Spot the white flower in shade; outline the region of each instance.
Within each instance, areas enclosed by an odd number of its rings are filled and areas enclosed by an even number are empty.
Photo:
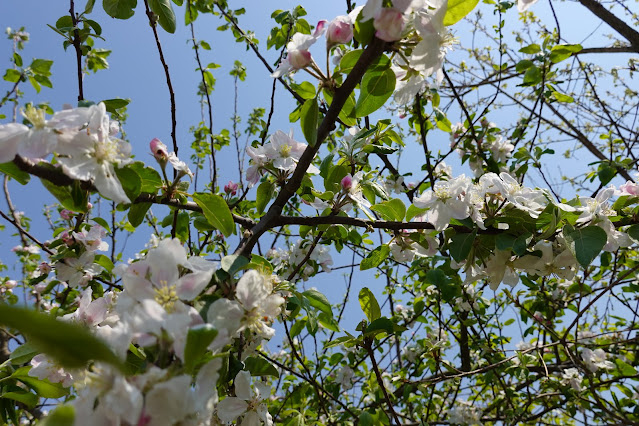
[[[519,277],[514,268],[512,260],[512,254],[510,251],[500,250],[495,250],[486,263],[486,271],[490,283],[490,287],[492,290],[496,290],[502,282],[513,287],[518,283]]]
[[[58,146],[59,161],[63,166],[64,173],[73,178],[83,180],[92,180],[95,186],[102,195],[118,203],[130,203],[115,173],[115,166],[121,166],[131,162],[131,147],[127,142],[109,137],[109,120],[104,103],[89,107],[89,120],[84,129],[76,132],[64,132],[59,136],[60,142]]]
[[[473,406],[471,402],[460,400],[458,400],[453,407],[448,411],[449,417],[449,421],[451,424],[472,425],[481,424],[481,410],[477,407]]]
[[[300,33],[295,33],[287,45],[287,57],[281,61],[279,66],[270,76],[274,78],[278,78],[308,66],[312,63],[312,58],[311,54],[308,50],[322,35],[326,29],[327,21],[319,21],[313,34],[311,35]]]
[[[191,385],[192,379],[190,375],[179,375],[157,384],[146,394],[143,417],[148,425],[163,425],[170,426],[178,424],[196,424],[201,425],[210,424],[214,406],[217,401],[216,385],[219,375],[219,369],[221,365],[221,359],[215,359],[201,368],[196,379],[195,387]]]
[[[563,279],[570,280],[575,276],[577,263],[574,255],[566,248],[558,246],[554,247],[552,242],[546,241],[540,241],[533,247],[534,251],[541,251],[541,257],[530,254],[513,261],[513,266],[517,269],[523,270],[531,275],[546,276],[555,275]]]
[[[427,257],[434,256],[437,252],[439,245],[438,239],[434,237],[426,235],[425,238],[429,248],[426,248],[414,241],[407,235],[397,235],[389,245],[393,258],[399,262],[409,262],[413,261],[415,257]]]
[[[250,165],[246,172],[248,181],[252,185],[258,182],[263,173],[263,167],[267,165],[270,160],[267,155],[267,149],[262,146],[255,147],[257,148],[249,147],[246,148],[246,152],[250,158]]]
[[[415,28],[422,40],[415,47],[409,60],[411,67],[419,72],[425,77],[436,74],[437,83],[441,83],[443,77],[442,68],[444,59],[447,51],[451,49],[456,40],[444,25],[443,22],[447,9],[447,0],[436,0],[430,4],[435,8],[430,10],[425,8],[417,12],[414,21]]]
[[[470,179],[463,175],[448,181],[439,181],[435,184],[434,189],[426,192],[419,197],[414,199],[414,205],[419,208],[426,208],[429,210],[425,213],[424,220],[434,225],[436,231],[441,231],[445,229],[452,218],[459,219],[464,219],[468,217],[470,213],[470,205],[466,196],[466,192],[471,184]]]
[[[12,161],[16,155],[32,159],[39,159],[44,158],[55,150],[58,143],[58,137],[46,120],[42,109],[38,109],[28,105],[22,114],[32,125],[31,129],[23,124],[11,123],[0,125],[0,163]]]
[[[589,370],[594,373],[598,371],[599,369],[610,370],[615,368],[615,364],[607,360],[608,354],[604,350],[600,348],[593,350],[586,348],[584,348],[581,353],[581,356]]]
[[[348,366],[344,366],[338,370],[334,380],[339,383],[343,390],[349,390],[352,388],[355,381],[353,369]]]
[[[95,256],[93,252],[87,251],[82,254],[79,258],[66,258],[56,263],[55,267],[57,276],[59,280],[67,282],[71,287],[85,286],[95,275],[97,275],[104,270],[101,266],[94,263]]]
[[[221,303],[225,305],[211,306],[208,318],[217,318],[221,320],[225,316],[230,323],[234,323],[241,313],[239,332],[247,328],[264,338],[269,339],[274,336],[275,330],[269,326],[281,311],[281,305],[285,302],[284,298],[277,294],[272,294],[272,286],[265,279],[263,275],[254,270],[250,270],[241,277],[237,284],[235,296],[242,310],[238,311],[237,306],[231,301]]]
[[[111,368],[98,365],[93,367],[92,371],[86,373],[82,381],[77,381],[74,385],[77,391],[77,396],[72,403],[75,409],[75,424],[98,425],[103,426],[118,424],[127,424],[131,425],[138,424],[143,410],[143,396],[139,389],[133,384],[128,382],[123,376]]]
[[[582,374],[580,374],[578,369],[574,368],[570,368],[562,371],[562,377],[561,382],[563,385],[567,385],[571,386],[574,390],[578,392],[582,390],[581,384],[583,380]]]
[[[218,403],[217,408],[217,416],[222,422],[229,423],[242,416],[241,424],[248,426],[259,426],[263,422],[265,426],[270,426],[274,424],[266,405],[263,401],[270,396],[270,387],[262,383],[258,382],[251,384],[251,377],[249,372],[245,371],[240,371],[235,378],[234,382],[235,390],[235,397],[228,397]]]
[[[44,354],[39,354],[32,358],[30,363],[32,367],[29,371],[28,375],[42,380],[46,379],[53,383],[61,383],[64,387],[68,387],[72,385],[74,381],[74,376]]]

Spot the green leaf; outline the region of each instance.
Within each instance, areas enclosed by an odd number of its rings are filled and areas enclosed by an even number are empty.
[[[16,83],[21,80],[22,76],[22,74],[20,71],[12,69],[7,69],[5,73],[3,78],[4,80],[12,83]]]
[[[352,69],[359,59],[364,50],[358,49],[350,51],[343,55],[340,61],[340,72],[345,73],[349,73]]]
[[[191,327],[188,331],[184,352],[184,367],[188,373],[192,373],[206,352],[208,347],[218,334],[218,331],[211,324],[205,323]]]
[[[380,71],[373,69],[369,69],[364,75],[360,87],[360,94],[356,104],[356,117],[363,117],[369,115],[384,105],[386,101],[392,94],[395,88],[396,80],[395,74],[391,69],[387,69]]]
[[[133,201],[140,195],[142,183],[140,176],[131,167],[126,166],[121,168],[115,168],[115,173],[122,186],[123,189],[129,200]]]
[[[365,411],[364,411],[360,414],[359,419],[359,426],[375,426],[376,424],[374,420],[374,418],[369,412]]]
[[[415,217],[420,215],[426,212],[428,210],[426,209],[419,208],[411,204],[408,208],[406,214],[406,221],[410,221]]]
[[[171,34],[175,33],[176,29],[176,18],[170,0],[148,0],[149,7],[158,17],[158,21],[161,27],[166,31]]]
[[[332,308],[330,303],[325,295],[314,289],[310,289],[302,293],[305,298],[307,299],[309,304],[319,310],[329,315],[332,315]]]
[[[300,96],[304,99],[311,99],[315,98],[317,94],[315,86],[307,81],[305,81],[299,84],[290,84],[291,88]]]
[[[0,393],[0,398],[5,398],[20,402],[26,405],[30,408],[33,408],[38,402],[38,396],[29,392],[6,392],[1,394]]]
[[[439,268],[429,270],[426,274],[426,281],[427,283],[435,285],[441,293],[444,302],[449,302],[460,294],[459,286],[457,286],[451,281],[443,270]]]
[[[225,256],[221,260],[221,269],[225,271],[232,276],[237,272],[243,269],[247,265],[250,263],[249,259],[243,256],[234,254]]]
[[[371,210],[378,212],[385,220],[392,221],[403,221],[406,214],[406,206],[401,200],[396,198],[372,206]]]
[[[344,344],[351,342],[354,338],[351,336],[343,336],[334,339],[331,341],[324,342],[324,348],[326,349]]]
[[[579,44],[567,44],[563,45],[557,45],[552,47],[549,58],[552,63],[558,63],[568,58],[574,54],[582,50],[582,46]]]
[[[11,353],[10,358],[11,362],[15,365],[19,365],[24,364],[28,362],[36,355],[40,353],[40,352],[34,345],[29,342],[27,342],[22,345],[18,347]]]
[[[215,194],[201,193],[195,193],[193,196],[193,200],[201,207],[206,218],[212,226],[215,226],[226,238],[235,232],[235,226],[231,212],[225,200],[220,196]]]
[[[75,212],[87,212],[87,202],[85,197],[84,201],[74,198],[73,190],[71,186],[58,186],[45,179],[40,179],[43,185],[59,202],[65,208]],[[79,185],[79,182],[75,183]]]
[[[0,172],[14,179],[22,185],[24,185],[29,182],[30,178],[29,174],[19,169],[16,163],[10,162],[0,164]]]
[[[335,332],[339,332],[340,330],[339,324],[333,319],[332,314],[328,314],[323,312],[321,312],[318,316],[317,318],[320,324],[327,329],[332,331]]]
[[[531,86],[539,84],[542,80],[542,74],[540,69],[536,66],[532,66],[528,68],[524,76],[523,81],[523,85],[527,86]]]
[[[101,102],[105,104],[106,111],[113,115],[115,119],[120,119],[121,115],[130,103],[130,99],[125,99],[116,98],[103,100]],[[104,51],[109,53],[111,51]],[[108,68],[108,63],[107,65],[105,68]],[[106,64],[106,59],[104,59],[104,60]]]
[[[84,368],[90,360],[103,361],[122,369],[122,363],[106,344],[96,337],[85,327],[75,324],[58,320],[49,315],[26,309],[4,305],[0,305],[0,323],[17,330],[26,336],[32,345],[53,358],[64,367],[75,368]]]
[[[479,1],[480,0],[449,0],[446,12],[444,16],[443,25],[448,26],[455,24],[466,16],[475,8]]]
[[[128,19],[134,15],[134,9],[137,4],[137,0],[103,0],[103,8],[106,13],[110,16],[117,19]]]
[[[63,31],[68,31],[72,29],[73,27],[73,21],[70,15],[65,15],[61,17],[56,21],[55,26],[58,30]]]
[[[53,63],[53,60],[38,59],[34,59],[31,64],[29,68],[36,74],[47,76],[51,75],[50,69]]]
[[[319,113],[319,109],[317,101],[317,97],[306,101],[302,107],[301,114],[301,128],[306,140],[311,146],[315,145],[317,138],[317,130]]]
[[[135,171],[138,175],[141,180],[140,192],[153,194],[157,193],[158,189],[162,187],[162,179],[159,174],[156,170],[150,167],[146,167],[143,162],[135,162],[127,166],[127,167]]]
[[[531,44],[529,45],[524,47],[519,50],[520,53],[531,54],[535,54],[540,52],[541,51],[541,47],[537,44]]]
[[[73,426],[75,423],[75,410],[73,406],[69,405],[63,405],[59,406],[39,423],[40,426]]]
[[[90,14],[93,10],[95,3],[96,0],[88,0],[84,11],[85,14]]]
[[[262,214],[272,198],[275,191],[275,184],[269,181],[264,181],[258,186],[256,194],[256,205],[257,213]]]
[[[570,250],[576,258],[580,265],[585,268],[589,266],[592,262],[599,254],[607,242],[607,234],[603,229],[597,226],[587,226],[587,227],[576,229],[569,233],[564,227],[564,236]]]
[[[617,366],[619,369],[622,375],[626,376],[630,376],[634,377],[637,373],[637,370],[631,365],[618,358],[617,357],[614,361]]]
[[[152,203],[135,203],[137,204],[132,204],[128,212],[127,217],[129,222],[133,227],[137,227],[144,221],[146,213],[151,207]]]
[[[31,388],[40,396],[44,398],[60,398],[69,394],[69,389],[65,388],[59,383],[52,383],[47,380],[41,380],[28,375],[31,368],[30,366],[20,368],[13,373],[11,377],[25,384]]]
[[[277,378],[279,377],[279,373],[276,367],[263,358],[255,356],[251,356],[244,360],[245,367],[251,374],[251,376],[272,376]]]
[[[449,250],[451,255],[455,261],[460,262],[466,259],[470,253],[476,236],[476,229],[471,233],[463,233],[457,234],[451,237],[451,241],[449,245]]]
[[[360,270],[365,270],[373,268],[378,266],[386,259],[390,253],[390,249],[388,245],[385,244],[378,247],[372,251],[361,261],[360,266]]]
[[[377,319],[381,317],[381,312],[380,307],[373,293],[366,287],[365,287],[360,290],[359,295],[359,300],[362,310],[368,319],[371,323]]]
[[[626,229],[626,233],[636,242],[639,242],[639,224],[635,224]]]

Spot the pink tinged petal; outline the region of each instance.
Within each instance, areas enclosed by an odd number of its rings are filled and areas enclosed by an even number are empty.
[[[405,23],[401,12],[393,8],[383,8],[375,15],[374,26],[377,31],[375,35],[380,39],[389,42],[400,40],[403,32]]]
[[[227,397],[227,398],[219,402],[217,406],[217,415],[219,419],[223,422],[228,424],[244,413],[248,407],[248,403],[240,398],[234,397]]]
[[[13,160],[18,152],[18,146],[23,137],[29,132],[29,128],[24,125],[16,123],[9,123],[4,125],[0,125],[0,163],[5,163]]]
[[[234,381],[235,391],[236,396],[241,399],[246,401],[251,400],[253,396],[253,392],[251,388],[251,374],[247,371],[240,371],[236,376]]]
[[[177,289],[177,296],[182,300],[191,301],[201,293],[210,281],[213,273],[213,271],[208,272],[199,272],[187,274],[179,279],[176,285]]]
[[[103,298],[99,298],[91,303],[88,307],[84,312],[83,319],[89,326],[94,326],[102,322],[106,318],[107,314],[107,301]]]
[[[241,277],[237,285],[236,292],[236,297],[246,310],[250,310],[258,305],[269,296],[265,285],[263,276],[254,270],[250,270]]]

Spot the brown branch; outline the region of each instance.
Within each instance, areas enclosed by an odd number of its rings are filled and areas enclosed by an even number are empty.
[[[82,62],[82,58],[81,41],[78,28],[77,29],[78,22],[77,17],[75,13],[74,6],[74,0],[70,0],[70,7],[69,11],[74,29],[73,34],[73,45],[75,50],[76,56],[77,67],[78,87],[78,101],[84,100],[83,85]]]
[[[597,1],[595,0],[578,0],[581,4],[619,33],[623,37],[630,42],[634,52],[639,52],[639,33],[615,15],[608,10]]]
[[[171,80],[168,66],[164,57],[157,29],[157,16],[149,9],[148,0],[144,0],[145,7],[147,16],[148,16],[150,26],[152,29],[160,59],[163,67],[168,88],[170,97],[171,111],[171,136],[173,144],[173,150],[177,156],[178,153],[178,146],[176,136],[176,105],[175,96]]]

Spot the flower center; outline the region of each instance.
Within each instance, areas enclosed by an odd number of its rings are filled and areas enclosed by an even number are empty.
[[[281,145],[279,151],[281,156],[284,158],[290,157],[291,149],[292,151],[292,146],[288,145],[284,144],[286,145]]]
[[[159,304],[169,313],[173,312],[175,307],[175,303],[179,301],[177,294],[175,285],[169,286],[166,280],[162,280],[159,287],[155,289],[156,294],[155,297],[155,301]]]
[[[22,115],[28,120],[30,121],[33,126],[35,130],[40,130],[44,129],[46,122],[43,110],[35,108],[31,105],[27,105],[26,110],[22,111]]]

